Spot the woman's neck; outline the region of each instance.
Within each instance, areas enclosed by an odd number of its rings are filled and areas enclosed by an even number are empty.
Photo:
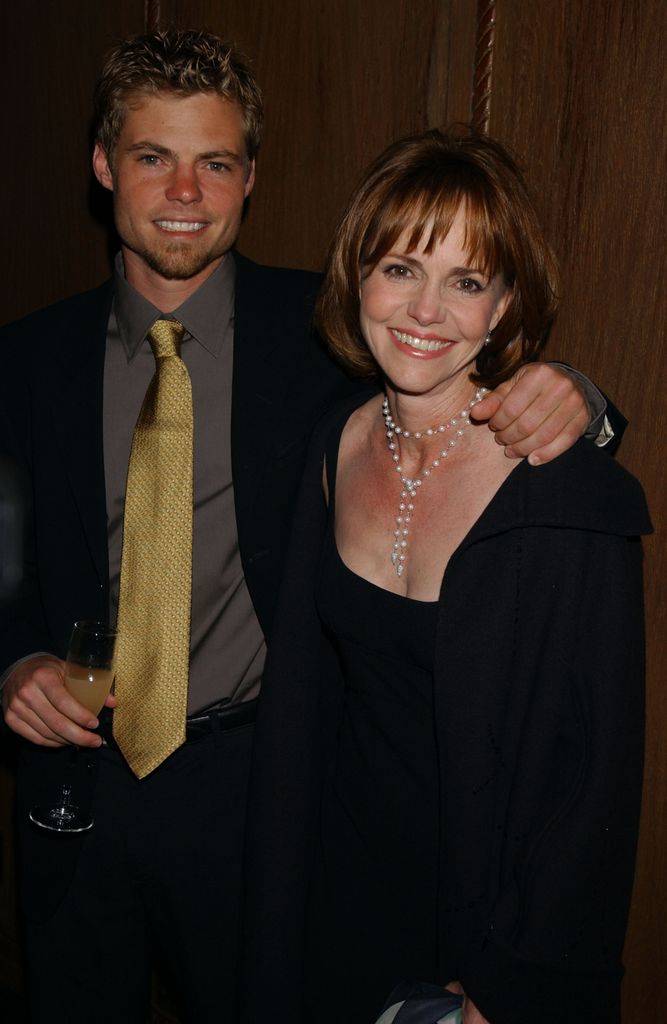
[[[402,442],[414,442],[416,434],[426,435],[428,430],[436,430],[461,413],[475,398],[478,388],[467,378],[453,384],[449,388],[427,394],[412,394],[399,391],[393,388],[389,382],[385,382],[385,392],[389,406],[389,411],[395,424],[399,428]]]
[[[432,464],[434,459],[446,458],[452,454],[469,426],[470,409],[482,396],[484,389],[477,388],[468,380],[457,387],[435,395],[406,395],[387,386],[386,397],[382,408],[386,431],[397,468],[401,466],[401,476],[412,477],[420,474]]]

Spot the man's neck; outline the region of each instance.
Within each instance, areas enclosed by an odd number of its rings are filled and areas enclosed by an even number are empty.
[[[167,279],[152,269],[135,253],[122,247],[126,281],[144,297],[163,313],[171,313],[191,297],[217,269],[224,259],[224,255],[213,261],[197,274],[188,279]]]

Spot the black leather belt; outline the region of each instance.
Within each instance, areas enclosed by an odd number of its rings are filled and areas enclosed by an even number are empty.
[[[250,724],[255,721],[257,713],[258,697],[248,701],[233,703],[228,703],[214,709],[186,718],[186,740],[197,739],[218,730],[225,731]]]
[[[206,737],[217,731],[225,731],[251,724],[256,720],[258,697],[248,701],[224,704],[213,709],[186,718],[186,742],[195,741]],[[96,731],[102,736],[105,745],[117,750],[117,745],[113,737],[112,728],[112,714],[103,711],[100,716],[100,725]]]

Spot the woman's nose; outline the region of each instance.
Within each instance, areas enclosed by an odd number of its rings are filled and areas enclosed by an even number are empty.
[[[439,287],[434,283],[427,283],[421,284],[410,300],[407,310],[409,315],[423,326],[434,323],[442,323],[446,316],[446,305]]]

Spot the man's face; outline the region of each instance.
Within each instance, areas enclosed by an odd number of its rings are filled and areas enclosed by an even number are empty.
[[[154,283],[176,280],[192,282],[196,287],[210,275],[233,244],[239,231],[244,201],[254,185],[254,161],[248,161],[240,111],[236,104],[211,93],[199,93],[184,97],[168,93],[157,95],[138,95],[129,98],[124,123],[112,159],[97,144],[93,158],[94,171],[101,184],[113,192],[116,226],[122,242],[127,279],[152,279]]]

